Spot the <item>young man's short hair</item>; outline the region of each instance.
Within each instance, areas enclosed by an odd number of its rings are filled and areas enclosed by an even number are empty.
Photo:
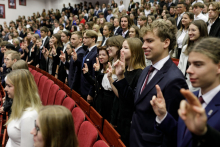
[[[76,32],[72,32],[71,35],[75,35],[74,34],[78,36],[78,38],[83,38],[82,32],[80,31],[74,31]]]
[[[11,50],[7,51],[4,53],[7,55],[11,54],[11,60],[17,59],[15,60],[20,60],[20,55],[17,51]]]
[[[11,44],[7,41],[2,41],[1,44],[1,46],[6,46],[7,44]]]
[[[40,28],[40,31],[43,31],[47,33],[49,32],[49,29],[45,26],[44,26]]]
[[[95,38],[95,44],[97,42],[98,34],[93,30],[87,30],[83,33],[86,34],[87,37],[91,38]]]
[[[143,36],[149,32],[155,33],[156,32],[155,36],[156,34],[160,39],[162,41],[166,41],[164,40],[168,39],[170,40],[170,44],[168,48],[170,52],[172,50],[173,50],[176,45],[176,35],[175,35],[177,31],[177,30],[174,26],[169,24],[168,22],[163,20],[164,19],[159,19],[161,20],[156,20],[152,22],[152,24],[146,27],[142,28],[142,36]]]
[[[200,2],[195,3],[192,7],[193,8],[198,8],[196,7],[203,8],[204,8],[204,4]]]

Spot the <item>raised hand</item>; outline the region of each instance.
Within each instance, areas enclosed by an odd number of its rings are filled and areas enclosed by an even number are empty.
[[[86,74],[88,71],[88,67],[86,63],[84,63],[84,68],[81,70],[83,70],[83,74]]]
[[[197,135],[204,135],[207,130],[206,123],[207,125],[207,118],[205,110],[202,106],[197,97],[192,93],[188,90],[182,89],[180,91],[187,100],[182,100],[180,104],[180,107],[178,111],[179,115],[185,123],[188,129],[188,130]]]
[[[108,61],[108,66],[107,71],[108,75],[106,76],[111,77],[112,77],[112,71],[113,73],[112,68],[110,61],[109,63]]]
[[[34,47],[32,47],[31,52],[32,52],[36,51],[34,49]]]
[[[46,48],[44,46],[41,52],[44,54],[46,50]]]
[[[57,53],[56,54],[56,49],[54,45],[53,44],[52,50],[52,54],[55,56]]]
[[[120,80],[124,78],[125,64],[125,60],[124,51],[121,51],[121,53],[120,60],[118,60],[114,63],[115,71],[116,74],[118,78],[118,80]]]
[[[48,58],[49,55],[49,52],[47,48],[45,48],[45,54]]]
[[[61,53],[59,57],[62,62],[65,62],[66,61],[66,57],[65,52],[64,54],[62,50]]]
[[[77,54],[74,48],[73,51],[71,54],[74,61],[78,60],[77,59]]]
[[[96,63],[94,63],[93,67],[95,71],[99,71],[100,69],[100,64],[97,56],[96,58]]]
[[[166,105],[165,100],[162,93],[160,88],[159,85],[156,85],[155,87],[157,92],[157,96],[153,96],[151,102],[150,100],[150,104],[151,104],[153,109],[155,113],[161,121],[165,116],[167,111],[166,109]]]

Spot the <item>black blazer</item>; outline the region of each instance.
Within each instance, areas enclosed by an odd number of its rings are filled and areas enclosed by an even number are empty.
[[[220,19],[219,16],[211,27],[209,34],[209,36],[216,37],[220,37]]]
[[[86,55],[85,53],[86,58],[84,59],[84,63],[86,63],[88,67],[89,71],[89,74],[93,77],[95,77],[95,70],[94,72],[93,67],[94,63],[96,63],[97,52],[97,48],[96,46]],[[82,70],[81,71],[81,95],[85,100],[89,94],[90,96],[94,97],[94,95],[93,86],[87,81],[83,75],[83,74]],[[82,65],[83,66],[84,66],[82,62],[81,68],[82,69]]]
[[[178,17],[177,16],[176,21],[177,29],[179,30],[181,28],[182,24],[181,20],[183,19],[181,17],[181,19],[178,25],[177,24]]]
[[[128,11],[131,11],[132,8],[135,8],[135,4],[134,1],[130,7],[130,3],[129,2]]]
[[[114,36],[121,35],[123,30],[122,29],[120,26],[115,33]],[[115,31],[114,29],[113,33]]]
[[[135,89],[132,89],[129,85],[125,78],[115,83],[114,84],[118,91],[119,95],[124,95],[124,97],[132,93],[134,98],[134,112],[132,118],[132,122],[130,131],[130,146],[133,147],[160,147],[158,146],[165,147],[171,147],[170,144],[173,140],[168,140],[166,135],[159,131],[154,129],[155,120],[156,116],[150,103],[150,101],[154,95],[158,95],[157,94],[155,86],[157,83],[160,87],[165,99],[167,111],[177,120],[178,116],[177,110],[179,109],[179,105],[180,101],[184,98],[180,92],[181,88],[189,89],[185,81],[185,77],[171,59],[168,60],[163,66],[155,75],[147,85],[141,94],[140,93],[142,86],[145,80],[150,67],[150,66],[145,68],[140,76]]]
[[[47,63],[45,58],[44,57],[43,53],[41,52],[42,48],[41,47],[40,51],[39,55],[40,53],[39,58],[39,66],[42,70],[47,71]],[[49,50],[50,46],[49,45],[49,37],[47,37],[43,45],[43,46]]]
[[[77,59],[75,62],[71,56],[70,62],[66,62],[65,65],[65,67],[69,69],[68,82],[69,87],[79,93],[80,91],[80,79],[81,73],[82,63],[85,52],[86,51],[82,48],[84,47],[80,47],[77,51],[76,54],[77,52]]]
[[[128,31],[125,36],[125,38],[129,38],[129,31]],[[120,35],[122,36],[122,34],[123,30]]]
[[[107,14],[108,16],[107,8],[106,8],[104,12],[104,17],[106,20]],[[104,10],[100,11],[103,12],[103,11]]]

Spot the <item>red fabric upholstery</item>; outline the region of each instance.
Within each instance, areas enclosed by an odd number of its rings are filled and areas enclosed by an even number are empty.
[[[40,79],[38,86],[39,94],[42,101],[42,95],[44,92],[44,88],[46,81],[48,78],[46,76],[42,76]]]
[[[109,146],[106,142],[102,140],[98,140],[98,142],[97,140],[93,146],[94,147],[109,147]]]
[[[62,104],[65,97],[66,97],[66,93],[62,90],[59,90],[56,95],[54,105],[61,105]]]
[[[32,68],[29,68],[29,71],[32,71]]]
[[[118,133],[111,125],[107,120],[104,120],[103,129],[103,135],[108,143],[109,143],[110,146],[117,146],[118,144],[118,138],[119,140],[121,136],[118,134]]]
[[[72,111],[75,106],[75,102],[72,98],[68,97],[66,97],[63,102],[62,105],[66,107],[67,108],[72,112]]]
[[[36,67],[32,65],[29,64],[28,67],[33,69],[34,71],[36,68]]]
[[[56,95],[59,89],[59,88],[60,87],[55,84],[53,84],[50,89],[49,94],[48,100],[47,101],[47,105],[53,105],[54,104]]]
[[[42,96],[42,104],[45,105],[46,105],[48,100],[49,94],[51,88],[54,83],[52,80],[48,79],[45,83]]]
[[[40,79],[43,75],[41,73],[37,72],[36,73],[34,77],[34,79],[36,83],[37,87],[39,87],[39,83]]]
[[[41,73],[41,69],[40,68],[36,68],[36,72],[37,71]]]
[[[74,121],[74,125],[76,134],[78,134],[79,128],[82,123],[85,119],[85,115],[83,111],[78,107],[77,107],[72,110],[72,114]]]
[[[29,71],[31,72],[34,77],[37,72],[36,70],[35,70],[31,70],[33,71]]]
[[[100,132],[102,132],[103,122],[103,117],[92,107],[90,107],[90,116],[89,116],[91,120],[95,125]]]
[[[79,146],[82,147],[92,147],[97,139],[98,137],[98,132],[94,126],[88,121],[84,121],[81,125],[78,133],[78,138]]]

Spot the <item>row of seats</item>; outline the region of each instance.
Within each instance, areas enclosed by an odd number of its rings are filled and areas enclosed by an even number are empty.
[[[74,120],[75,130],[78,137],[79,147],[91,147],[89,146],[100,147],[110,146],[119,147],[126,147],[123,143],[120,138],[120,136],[107,120],[103,120],[103,117],[86,101],[77,93],[73,90],[72,90],[65,84],[53,76],[42,70],[38,68],[32,67],[34,66],[29,66],[29,71],[33,74],[34,78],[39,90],[39,94],[41,98],[43,105],[62,105],[69,109],[72,113]]]

